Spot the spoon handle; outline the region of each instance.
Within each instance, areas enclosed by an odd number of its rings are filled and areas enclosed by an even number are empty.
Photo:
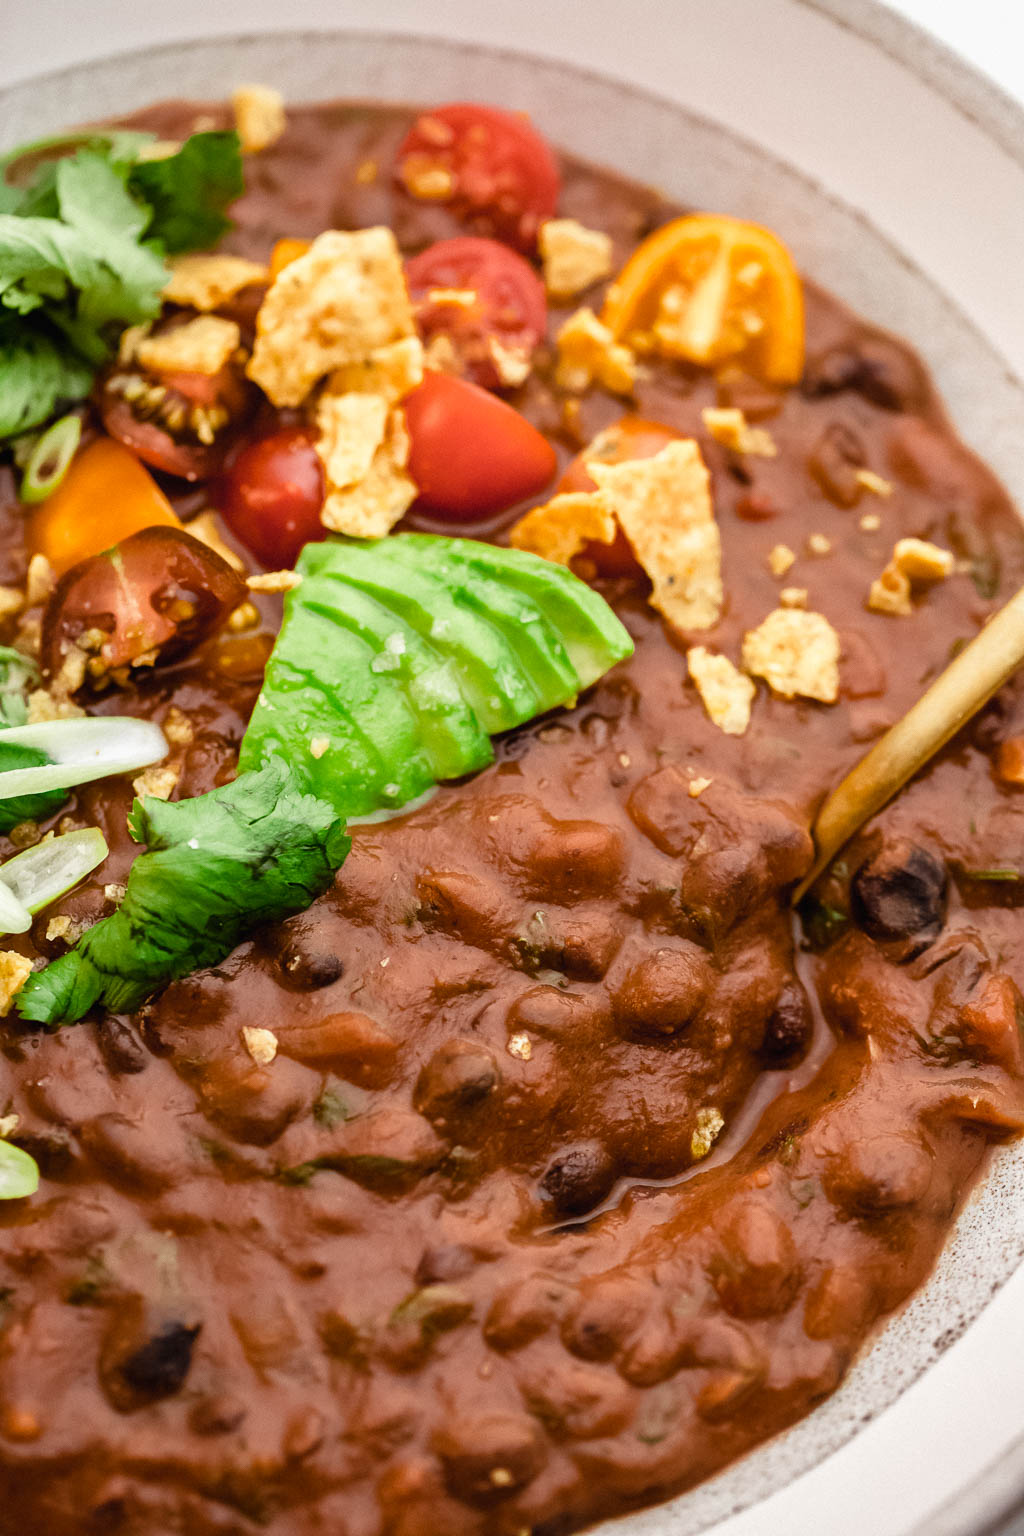
[[[792,896],[795,905],[843,845],[983,706],[1024,661],[1024,591],[1023,587],[952,661],[902,719],[889,729],[828,796],[816,817],[813,833],[817,853],[813,867]]]

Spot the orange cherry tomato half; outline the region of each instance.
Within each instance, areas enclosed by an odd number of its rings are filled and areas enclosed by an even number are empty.
[[[447,335],[465,375],[484,388],[514,387],[524,381],[533,350],[547,329],[547,302],[543,283],[526,260],[501,242],[480,237],[467,236],[436,242],[406,262],[406,277],[421,336],[427,342],[439,335]]]
[[[32,511],[27,528],[27,544],[32,553],[44,554],[58,577],[80,561],[106,549],[142,529],[154,526],[181,528],[181,524],[164,494],[133,452],[113,438],[100,437],[78,452],[59,487]]]
[[[627,415],[603,431],[569,463],[558,483],[557,492],[588,492],[598,489],[588,469],[590,462],[617,463],[654,456],[669,443],[678,439],[681,434],[664,425],[633,415]],[[598,574],[609,577],[638,575],[641,569],[625,535],[620,527],[612,544],[588,543],[579,557],[592,563]]]
[[[553,151],[523,115],[475,103],[446,104],[419,116],[398,150],[396,180],[416,198],[445,204],[478,233],[497,237],[525,251],[534,249],[540,223],[556,211],[561,179]]]
[[[271,252],[269,267],[271,281],[275,280],[286,267],[307,253],[311,245],[310,240],[288,237],[284,237],[277,240]]]
[[[464,380],[429,371],[423,381],[403,402],[410,441],[408,469],[419,490],[417,507],[454,522],[473,521],[500,512],[543,489],[553,477],[558,462],[552,445],[520,413],[494,395]]]
[[[268,568],[291,568],[304,544],[325,537],[327,531],[319,519],[325,496],[325,478],[322,464],[314,446],[315,433],[304,427],[286,428],[247,445],[228,468],[218,489],[218,498],[225,521],[242,543]]]
[[[699,214],[674,220],[647,238],[635,251],[608,292],[601,318],[615,336],[642,351],[655,351],[712,368],[727,361],[742,362],[749,372],[769,382],[793,384],[801,377],[804,357],[804,318],[801,280],[788,250],[774,234],[760,226],[722,215]]]

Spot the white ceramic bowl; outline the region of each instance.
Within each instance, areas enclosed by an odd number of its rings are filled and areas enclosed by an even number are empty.
[[[1024,112],[922,35],[868,0],[598,0],[488,5],[476,0],[439,0],[430,16],[401,0],[386,9],[393,36],[374,34],[382,16],[372,0],[352,0],[343,8],[347,33],[292,33],[207,40],[120,56],[14,86],[2,94],[2,138],[8,144],[169,95],[219,96],[241,80],[266,80],[297,100],[345,95],[428,102],[469,96],[527,109],[556,143],[652,183],[689,204],[746,215],[777,228],[807,270],[871,319],[911,339],[931,365],[958,426],[1024,504],[1024,307],[1016,301],[1024,268]],[[716,1536],[966,1536],[990,1530],[1024,1484],[1018,1438],[1024,1435],[1024,1148],[1004,1152],[964,1215],[932,1282],[886,1330],[834,1397],[801,1424],[688,1496],[604,1528],[610,1536],[680,1536],[713,1528]],[[225,24],[220,13],[201,19],[206,33]],[[100,25],[89,47],[112,40]],[[188,4],[173,25],[188,26]]]

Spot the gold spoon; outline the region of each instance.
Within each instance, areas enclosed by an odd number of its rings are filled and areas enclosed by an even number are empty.
[[[797,904],[821,872],[864,823],[877,813],[932,756],[942,748],[1012,675],[1024,661],[1024,591],[1023,587],[939,675],[908,713],[889,730],[853,768],[823,803],[812,829],[817,854],[810,871],[794,892],[793,903]]]

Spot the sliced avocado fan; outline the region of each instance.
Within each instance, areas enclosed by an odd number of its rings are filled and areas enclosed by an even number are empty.
[[[563,567],[527,553],[458,538],[403,533],[372,541],[334,539],[305,546],[297,564],[302,581],[286,596],[284,619],[241,750],[239,770],[255,769],[275,753],[283,755],[307,787],[349,818],[400,807],[440,782],[473,773],[493,760],[492,736],[566,703],[634,649],[628,634],[605,600]]]

